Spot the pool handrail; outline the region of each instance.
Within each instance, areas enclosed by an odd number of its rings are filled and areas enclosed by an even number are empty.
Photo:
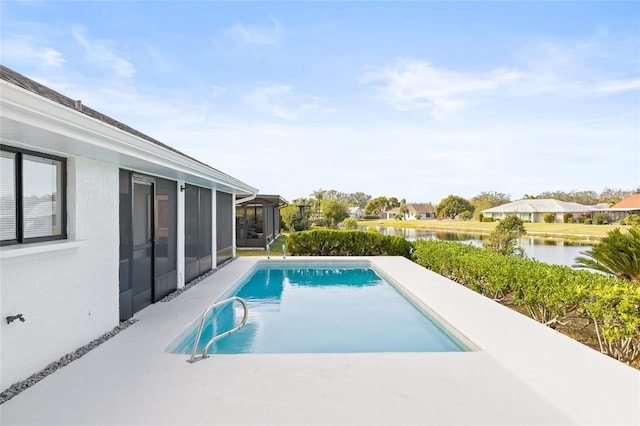
[[[208,349],[213,343],[227,336],[240,330],[246,323],[248,315],[248,310],[246,301],[239,297],[235,296],[212,304],[206,308],[201,317],[200,325],[197,332],[192,351],[191,356],[188,362],[193,363],[208,357]],[[243,306],[243,317],[239,325],[223,333],[217,335],[210,339],[205,346],[201,356],[197,358],[196,354],[198,345],[202,332],[207,314],[216,308],[233,302],[238,301]]]

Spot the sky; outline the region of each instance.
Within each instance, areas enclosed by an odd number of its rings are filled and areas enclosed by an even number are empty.
[[[602,191],[605,187],[632,190],[640,186],[640,1],[525,2],[521,1],[287,1],[4,1],[0,2],[0,63],[239,179],[267,194],[278,194],[291,201],[321,189],[434,203],[451,194],[469,198],[489,190],[507,194],[514,200],[548,191]]]

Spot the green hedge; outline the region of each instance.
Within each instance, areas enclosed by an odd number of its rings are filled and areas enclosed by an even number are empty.
[[[296,256],[402,256],[411,259],[412,244],[403,238],[395,236],[387,236],[374,232],[317,229],[309,231],[298,232],[290,234],[287,240],[287,253]]]
[[[567,320],[569,315],[586,317],[594,323],[601,351],[623,362],[629,363],[640,357],[640,286],[627,281],[621,281],[611,277],[582,270],[575,270],[567,266],[552,265],[528,259],[502,255],[466,244],[433,240],[418,240],[414,245],[413,259],[417,263],[489,297],[500,300],[509,295],[536,320],[552,327]]]

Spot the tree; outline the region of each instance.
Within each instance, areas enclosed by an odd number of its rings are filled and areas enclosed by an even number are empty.
[[[400,206],[400,201],[395,197],[389,197],[387,200],[387,202],[386,209],[389,210]]]
[[[630,191],[620,189],[606,188],[601,192],[599,198],[599,202],[605,203],[609,203],[611,205],[615,204],[624,199],[629,197],[629,196],[633,195],[633,191],[629,190]]]
[[[594,191],[575,191],[575,190],[568,193],[563,191],[543,192],[539,194],[536,198],[543,199],[554,199],[567,202],[573,202],[582,204],[587,205],[593,205],[597,204],[599,198],[597,193]]]
[[[327,192],[326,190],[318,189],[320,190],[313,191],[311,195],[310,204],[311,211],[314,215],[318,213],[319,212],[321,208],[321,204],[324,199]]]
[[[364,209],[367,204],[371,199],[372,197],[369,195],[362,192],[354,192],[356,193],[349,194],[347,197],[347,202],[352,206],[357,206],[363,209]]]
[[[467,211],[472,214],[474,210],[473,205],[467,200],[459,196],[450,195],[445,198],[437,205],[435,209],[438,216],[447,217],[453,219],[461,213]]]
[[[386,210],[389,201],[385,196],[381,196],[370,200],[365,206],[364,215],[372,215],[379,216],[383,210]]]
[[[405,198],[400,201],[399,210],[399,216],[400,214],[402,219],[406,219],[409,212],[409,210],[407,206]]]
[[[474,213],[474,217],[477,218],[479,217],[482,211],[490,208],[505,204],[510,202],[510,195],[491,191],[489,192],[483,192],[477,195],[470,200],[471,204],[475,207]]]
[[[589,268],[615,276],[619,279],[640,283],[640,228],[632,227],[624,234],[617,228],[609,232],[605,238],[604,238],[590,250],[582,253],[585,256],[580,256],[575,259],[576,264],[573,266],[580,267]]]
[[[326,199],[321,202],[321,210],[324,217],[327,220],[330,227],[335,228],[337,224],[341,222],[348,217],[348,209],[347,205],[343,202],[335,199]]]
[[[524,250],[518,244],[518,239],[527,233],[526,232],[523,221],[518,217],[514,215],[510,215],[500,221],[494,230],[489,234],[488,238],[483,242],[483,248],[500,253],[504,255],[515,255],[520,257],[524,257]]]
[[[281,218],[286,228],[292,231],[294,230],[295,222],[300,220],[299,208],[294,204],[290,204],[281,208],[280,211]]]

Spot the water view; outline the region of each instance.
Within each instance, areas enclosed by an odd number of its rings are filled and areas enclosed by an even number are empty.
[[[572,266],[575,258],[585,251],[589,250],[592,246],[591,244],[557,239],[551,239],[535,237],[523,237],[519,241],[527,256],[527,257],[551,264],[555,264]],[[360,226],[359,230],[365,230],[372,228],[385,235],[393,235],[403,237],[410,241],[414,241],[418,239],[434,239],[448,241],[454,241],[472,244],[482,248],[482,240],[487,237],[487,234],[446,231],[439,231],[423,229],[406,228],[386,227],[380,226],[370,227]]]

